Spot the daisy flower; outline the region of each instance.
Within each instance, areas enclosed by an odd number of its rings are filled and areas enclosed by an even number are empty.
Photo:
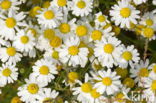
[[[103,15],[102,12],[97,12],[99,13],[95,14],[96,18],[95,19],[95,24],[98,25],[103,26],[107,24],[108,23],[110,22],[107,20],[107,16]]]
[[[133,2],[137,5],[141,4],[146,2],[148,0],[133,0]]]
[[[50,88],[44,88],[42,92],[41,92],[37,98],[38,102],[37,103],[51,102],[55,101],[56,97],[60,94],[56,91],[55,90],[51,90]]]
[[[156,63],[152,63],[149,67],[150,71],[151,70],[149,75],[156,75]]]
[[[8,40],[13,40],[15,36],[15,30],[17,30],[18,32],[20,26],[21,27],[26,26],[26,23],[23,22],[23,20],[25,17],[24,12],[15,13],[14,11],[10,10],[7,17],[3,15],[0,15],[0,16],[2,19],[0,23],[1,28],[0,29],[0,36],[6,39],[6,40],[10,39]],[[4,0],[7,1],[9,0]]]
[[[141,35],[146,38],[150,40],[151,42],[151,40],[155,40],[156,38],[155,32],[153,28],[151,27],[144,27],[141,32]]]
[[[40,59],[42,60],[38,60],[33,67],[33,71],[31,75],[36,78],[37,81],[47,84],[56,77],[53,76],[58,73],[57,70],[57,69],[52,60],[46,59]]]
[[[137,48],[136,50],[133,45],[129,46],[127,48],[123,46],[123,48],[122,52],[121,57],[119,60],[119,66],[123,68],[127,68],[128,64],[134,63],[138,63],[139,59],[140,61],[138,50],[137,52]]]
[[[93,4],[93,0],[71,0],[73,1],[69,2],[69,7],[72,12],[72,14],[76,15],[77,16],[82,16],[80,17],[87,16],[91,11],[92,13]]]
[[[117,61],[119,58],[122,52],[122,47],[120,45],[121,41],[120,41],[115,37],[110,37],[112,36],[106,37],[103,36],[101,40],[102,41],[96,41],[94,51],[95,58],[96,56],[103,67],[104,66],[109,67],[107,68],[113,67],[113,63],[115,65],[117,65]]]
[[[63,19],[63,15],[61,10],[55,6],[51,6],[51,7],[43,9],[43,10],[38,12],[41,14],[37,15],[38,19],[37,19],[39,24],[44,27],[47,28],[53,28],[57,27],[60,23],[60,19],[61,21]]]
[[[21,31],[18,31],[17,35],[14,40],[13,42],[13,46],[17,48],[17,50],[18,50],[22,52],[25,52],[23,51],[28,52],[30,51],[28,50],[32,50],[35,44],[35,39],[32,34],[31,32],[27,32],[27,33],[23,30],[19,30]]]
[[[121,83],[119,79],[120,77],[121,76],[117,76],[116,73],[117,72],[112,72],[111,69],[106,70],[108,71],[100,70],[102,71],[98,71],[98,75],[92,78],[97,81],[94,86],[94,87],[98,89],[97,90],[100,94],[107,93],[105,94],[110,95],[116,93],[118,90],[119,92],[119,87],[121,87]]]
[[[1,0],[0,3],[0,7],[3,13],[4,12],[7,10],[7,11],[12,10],[16,11],[19,10],[19,7],[16,6],[18,6],[22,3],[21,2],[17,0]]]
[[[19,54],[18,51],[13,45],[12,47],[9,43],[9,45],[6,46],[8,47],[1,47],[0,50],[1,51],[0,54],[0,58],[2,62],[8,62],[10,64],[15,64],[20,61],[21,61],[22,54],[21,56],[20,52]]]
[[[63,11],[61,12],[65,12],[64,13],[68,11],[68,7],[67,9],[68,3],[70,1],[66,0],[53,0],[50,4],[51,6],[55,6],[61,9]]]
[[[139,19],[140,18],[138,14],[141,12],[137,10],[136,11],[135,7],[132,6],[129,2],[130,1],[124,0],[120,1],[118,1],[118,6],[117,4],[112,7],[113,10],[110,10],[110,15],[113,17],[110,19],[116,23],[114,24],[118,26],[119,24],[121,28],[128,27],[126,28],[130,28],[130,22],[136,24],[137,24],[136,18],[137,19]]]
[[[18,88],[18,93],[17,93],[21,100],[26,103],[33,103],[31,102],[35,103],[38,96],[40,94],[43,92],[43,88],[47,85],[46,84],[38,82],[37,81],[34,77],[30,76],[29,79],[25,79],[26,82],[27,83]]]
[[[0,86],[3,86],[7,84],[8,83],[12,83],[17,80],[18,76],[18,71],[17,73],[18,69],[14,66],[16,65],[11,65],[7,63],[3,64],[2,63],[2,67],[0,67],[0,79],[1,83],[0,81]]]
[[[140,62],[135,64],[131,64],[131,68],[130,71],[131,75],[129,75],[133,78],[135,78],[135,82],[138,83],[140,84],[138,85],[142,85],[144,81],[143,79],[149,76],[149,61],[148,58],[145,62],[141,60]]]
[[[79,45],[80,41],[78,37],[74,36],[70,37],[64,40],[64,43],[59,50],[59,54],[60,60],[62,63],[68,63],[69,66],[74,66],[81,65],[81,67],[84,67],[86,64],[88,60],[87,55],[88,57],[89,50],[88,52],[88,48],[82,47],[83,48],[79,47]]]
[[[46,51],[44,54],[44,58],[46,58],[51,59],[55,61],[59,60],[60,56],[59,58],[59,53],[58,49],[51,49],[51,48],[47,50]]]

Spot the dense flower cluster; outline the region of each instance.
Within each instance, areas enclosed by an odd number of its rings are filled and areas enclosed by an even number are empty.
[[[155,103],[156,101],[155,95],[156,87],[156,63],[151,62],[147,55],[148,43],[156,39],[156,15],[154,10],[143,12],[138,7],[148,2],[148,0],[117,0],[106,13],[95,8],[96,2],[98,0],[54,0],[50,1],[38,0],[0,0],[0,59],[1,63],[0,70],[0,82],[1,96],[7,85],[16,85],[17,92],[16,95],[12,95],[11,103],[89,103],[134,103],[131,97],[133,91],[141,91],[142,95],[142,101],[149,103]],[[122,42],[118,35],[123,32],[129,32],[134,34],[139,39],[145,40],[145,48],[144,52],[139,52],[139,48],[135,44],[125,43]],[[156,5],[156,0],[152,0],[153,5]],[[29,7],[24,9],[23,7]],[[2,101],[0,97],[0,102]]]

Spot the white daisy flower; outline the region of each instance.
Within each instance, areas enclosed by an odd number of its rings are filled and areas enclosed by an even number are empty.
[[[22,3],[21,2],[17,0],[1,0],[0,3],[0,7],[2,11],[3,12],[7,11],[12,10],[16,11],[19,10],[19,7],[16,6],[18,6]]]
[[[99,13],[95,14],[96,18],[95,19],[95,24],[98,25],[103,26],[107,24],[108,22],[109,24],[109,22],[106,15],[103,15],[102,12],[97,12]]]
[[[8,40],[13,40],[15,36],[15,30],[17,30],[18,32],[19,28],[20,27],[27,26],[25,25],[27,24],[22,21],[25,17],[24,12],[15,13],[14,11],[10,10],[7,17],[3,15],[0,15],[0,16],[2,19],[0,23],[1,28],[0,29],[0,36],[6,39],[6,40],[10,39]]]
[[[110,15],[113,17],[110,19],[116,23],[114,24],[118,26],[119,24],[121,28],[128,27],[126,28],[130,28],[130,23],[132,23],[137,24],[137,20],[135,20],[140,18],[138,14],[141,12],[137,10],[136,11],[135,7],[132,6],[129,2],[130,1],[124,0],[120,1],[118,1],[118,5],[115,5],[111,8],[114,10],[110,10]]]
[[[36,103],[40,103],[49,102],[47,103],[51,102],[50,103],[55,101],[57,96],[60,94],[56,91],[55,90],[51,90],[50,88],[44,88],[42,92],[41,92],[37,98],[38,102]]]
[[[45,85],[47,84],[38,82],[37,81],[34,77],[30,76],[29,79],[25,79],[26,82],[27,83],[18,88],[18,93],[17,93],[21,100],[26,103],[36,103],[36,100],[39,94],[41,94],[43,91],[43,87],[47,86]]]
[[[141,35],[146,38],[150,40],[151,42],[151,40],[155,40],[156,38],[155,32],[153,28],[151,27],[144,27],[141,32]]]
[[[102,71],[98,71],[98,75],[94,77],[93,78],[93,79],[99,81],[95,83],[94,87],[98,89],[97,90],[100,94],[107,93],[105,94],[110,95],[116,93],[118,90],[119,92],[119,87],[121,87],[122,86],[120,80],[119,81],[120,76],[118,76],[117,77],[116,72],[112,72],[111,69],[106,70],[108,71],[100,70]]]
[[[32,34],[31,32],[27,32],[27,34],[24,30],[20,30],[19,32],[18,30],[17,37],[16,35],[15,39],[13,43],[13,46],[17,48],[17,50],[22,51],[20,52],[25,52],[23,51],[28,52],[30,51],[28,50],[32,50],[35,44],[35,39]]]
[[[58,61],[60,57],[59,58],[59,53],[58,49],[51,49],[51,48],[47,50],[46,51],[44,54],[44,58],[53,59],[51,60]]]
[[[38,60],[33,67],[33,71],[31,75],[34,77],[36,77],[36,80],[43,83],[47,84],[56,77],[53,75],[58,73],[57,70],[56,66],[55,65],[52,60],[46,59],[40,59],[42,60]]]
[[[133,0],[133,2],[137,5],[139,5],[143,3],[146,3],[147,0]]]
[[[76,15],[77,16],[82,16],[80,17],[87,16],[91,11],[92,13],[93,4],[93,0],[71,0],[73,1],[69,2],[69,7],[72,12],[72,14]]]
[[[140,59],[139,54],[137,50],[138,49],[135,49],[133,45],[127,47],[127,49],[123,44],[123,48],[122,52],[121,57],[118,61],[119,61],[119,66],[123,68],[127,68],[128,64],[134,63],[138,63],[138,62]]]
[[[17,80],[18,76],[18,71],[17,73],[18,69],[14,66],[16,65],[11,65],[7,63],[3,64],[2,63],[2,67],[0,67],[0,79],[1,83],[0,81],[0,86],[3,86],[7,84],[8,83],[12,83]]]
[[[22,56],[14,46],[8,45],[6,46],[8,47],[1,47],[0,50],[1,51],[0,54],[0,58],[2,62],[8,62],[10,64],[15,64],[20,61],[21,61],[21,58]]]
[[[94,53],[95,57],[97,57],[102,66],[105,66],[109,68],[114,66],[113,65],[113,64],[116,65],[117,65],[117,61],[119,58],[122,52],[122,47],[120,45],[121,41],[120,41],[115,37],[110,37],[112,36],[106,37],[103,36],[101,41],[96,41],[95,46]]]
[[[70,37],[64,40],[64,46],[63,44],[59,50],[58,49],[59,53],[60,61],[63,63],[68,63],[69,66],[74,66],[81,65],[81,67],[84,67],[86,64],[88,60],[87,55],[88,57],[89,50],[88,52],[88,48],[82,47],[83,48],[79,47],[79,45],[80,41],[78,37],[74,36],[72,37]]]
[[[131,64],[131,67],[130,71],[131,75],[129,75],[133,78],[135,78],[135,82],[138,83],[140,84],[138,85],[142,85],[144,82],[144,78],[148,77],[149,75],[149,62],[148,58],[145,62],[141,60],[140,62],[135,64]]]
[[[57,27],[60,23],[60,19],[61,21],[63,19],[63,15],[61,10],[58,8],[54,6],[52,7],[51,5],[51,7],[43,9],[43,10],[38,12],[41,14],[37,15],[38,19],[37,19],[39,24],[44,27],[47,28],[53,28]]]

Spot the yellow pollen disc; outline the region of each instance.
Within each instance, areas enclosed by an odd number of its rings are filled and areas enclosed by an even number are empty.
[[[90,93],[93,98],[95,98],[95,99],[100,97],[101,96],[99,92],[96,91],[96,89],[93,89]]]
[[[59,52],[57,51],[53,51],[52,56],[54,59],[59,59]]]
[[[49,68],[47,66],[43,65],[44,66],[41,66],[39,70],[40,72],[40,74],[44,75],[48,75],[49,71]]]
[[[56,36],[55,36],[51,39],[50,43],[51,47],[56,48],[60,46],[61,46],[62,42],[62,39],[60,37]]]
[[[9,77],[10,76],[12,72],[9,68],[5,68],[2,72],[3,76]]]
[[[69,80],[74,81],[78,79],[78,73],[76,72],[72,72],[68,73],[68,76]]]
[[[40,13],[37,12],[41,10],[41,7],[37,6],[36,6],[30,10],[29,15],[34,18],[34,17]]]
[[[27,87],[28,92],[32,94],[34,94],[38,93],[39,89],[38,85],[33,83],[31,85],[30,83]]]
[[[153,20],[149,19],[146,20],[146,25],[148,26],[152,26],[153,24]]]
[[[151,85],[151,89],[155,92],[156,90],[156,80],[153,80]]]
[[[43,4],[43,8],[48,8],[50,5],[50,1],[45,1]]]
[[[110,77],[106,77],[102,79],[102,83],[106,86],[110,86],[112,83],[112,81]]]
[[[86,7],[86,3],[82,0],[79,0],[77,3],[77,7],[81,9],[82,9]]]
[[[127,61],[132,60],[132,53],[128,51],[126,51],[122,53],[122,58],[123,58]]]
[[[156,73],[156,65],[154,65],[152,69],[153,72]]]
[[[92,30],[91,38],[94,40],[101,40],[102,34],[102,32],[98,30],[94,30],[93,32]]]
[[[15,96],[17,97],[13,97],[11,101],[11,103],[22,103],[22,102],[19,97]]]
[[[29,41],[29,37],[27,36],[22,36],[20,39],[23,44],[27,44]]]
[[[8,47],[10,48],[6,48],[8,49],[6,50],[8,55],[10,56],[14,56],[16,53],[16,49],[13,47]]]
[[[145,28],[144,27],[143,34],[144,36],[148,38],[152,38],[154,34],[154,30],[151,28],[147,28],[149,27]]]
[[[32,31],[31,32],[35,38],[37,35],[37,31],[35,29],[31,28],[29,28],[28,31]]]
[[[123,84],[129,88],[133,88],[135,84],[133,79],[131,78],[125,78],[123,82]]]
[[[78,54],[79,52],[79,48],[76,46],[72,46],[68,48],[68,51],[70,55],[74,56]]]
[[[92,91],[92,85],[89,83],[85,83],[81,85],[81,90],[86,93],[88,93]]]
[[[55,35],[55,31],[51,29],[48,29],[44,30],[44,37],[47,39],[52,40],[52,37],[53,39]]]
[[[148,69],[146,68],[141,68],[138,74],[140,77],[148,77],[149,73]]]
[[[104,22],[106,20],[105,16],[101,15],[98,17],[98,21],[100,22]]]
[[[124,94],[120,92],[121,93],[117,93],[115,97],[115,100],[116,98],[118,102],[124,102]]]
[[[13,3],[8,0],[3,0],[0,5],[2,9],[8,10],[11,6],[12,4]]]
[[[14,18],[10,17],[11,18],[7,18],[5,22],[6,26],[9,28],[14,28],[16,25],[16,20]]]
[[[49,20],[54,18],[55,16],[54,12],[51,10],[49,10],[44,13],[44,17]]]
[[[66,5],[67,4],[67,0],[57,0],[57,2],[58,6],[62,7]]]
[[[128,70],[123,68],[118,67],[118,68],[115,69],[115,70],[117,74],[118,75],[122,77],[120,78],[125,78],[127,76],[128,72]]]
[[[104,46],[104,52],[109,53],[107,54],[111,54],[114,50],[114,46],[111,44],[107,44],[105,45]]]
[[[130,8],[122,8],[120,11],[120,15],[124,18],[128,18],[131,14],[131,12]]]
[[[65,34],[70,32],[70,25],[66,23],[62,23],[59,27],[60,32],[64,33]]]
[[[76,30],[76,34],[79,36],[83,36],[87,35],[88,31],[87,27],[83,25],[81,25],[77,27]]]

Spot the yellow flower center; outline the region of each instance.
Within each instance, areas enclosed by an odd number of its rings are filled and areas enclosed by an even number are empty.
[[[44,98],[43,103],[54,103],[52,101],[54,100],[51,98]]]
[[[12,72],[9,68],[5,68],[2,72],[3,76],[9,77],[10,76]]]
[[[110,77],[106,77],[102,79],[102,83],[106,86],[110,86],[112,83],[112,79]]]
[[[62,7],[66,5],[67,3],[67,1],[65,0],[57,0],[57,2],[58,6]]]
[[[14,28],[16,25],[16,20],[14,18],[10,17],[11,18],[7,18],[5,22],[6,26],[9,28]]]
[[[32,94],[34,94],[38,93],[39,89],[38,85],[34,83],[30,84],[27,86],[27,88],[28,92]]]
[[[55,35],[55,31],[51,29],[47,29],[45,30],[44,31],[44,37],[47,39],[52,40],[52,39]]]
[[[82,0],[81,0],[77,2],[77,7],[81,9],[85,8],[86,7],[86,3]]]
[[[152,69],[153,72],[156,73],[156,65],[154,65]]]
[[[1,8],[7,10],[11,7],[12,4],[13,3],[8,0],[3,0],[1,3]]]
[[[41,10],[41,7],[37,6],[36,6],[30,10],[29,15],[34,18],[34,17],[40,13],[37,12]]]
[[[57,51],[53,51],[52,56],[54,59],[59,59],[59,52]]]
[[[45,1],[43,4],[43,8],[48,8],[50,5],[50,1]]]
[[[73,81],[73,82],[78,79],[78,73],[74,72],[70,72],[69,74],[68,72],[68,76],[69,80]]]
[[[149,19],[146,20],[146,25],[148,26],[152,26],[153,24],[153,20]]]
[[[68,49],[69,54],[73,56],[77,55],[79,52],[79,48],[76,46],[70,46]]]
[[[118,75],[122,77],[120,78],[125,78],[127,76],[128,72],[128,70],[123,68],[116,68],[115,70],[117,74]]]
[[[128,51],[126,51],[122,53],[122,58],[123,58],[127,61],[132,60],[132,53]]]
[[[95,98],[95,99],[100,97],[101,96],[99,92],[96,91],[96,89],[93,89],[90,93],[93,98]]]
[[[27,44],[29,41],[29,37],[27,36],[22,36],[20,39],[23,44]]]
[[[98,17],[98,21],[100,22],[104,22],[106,20],[105,16],[101,15]]]
[[[114,46],[111,44],[107,44],[105,45],[104,46],[104,52],[109,53],[107,54],[111,54],[114,50]]]
[[[154,34],[154,30],[151,28],[147,28],[149,27],[145,28],[144,28],[143,32],[144,36],[148,38],[152,38]]]
[[[124,78],[123,84],[129,88],[133,88],[135,84],[133,79],[131,78],[126,78],[125,80]]]
[[[46,65],[42,65],[44,66],[41,66],[39,70],[40,72],[40,74],[44,75],[48,75],[49,73],[49,69]]]
[[[81,90],[86,93],[88,93],[92,91],[92,85],[89,83],[85,83],[81,85]]]
[[[77,27],[76,30],[76,34],[79,36],[83,36],[87,35],[88,31],[87,27],[83,25],[81,25]]]
[[[148,69],[146,68],[141,68],[138,74],[140,77],[148,77],[149,73]]]
[[[156,90],[156,80],[153,80],[151,85],[151,89],[155,92]]]
[[[94,40],[101,40],[102,34],[102,32],[98,30],[94,30],[93,32],[92,30],[91,38]]]
[[[16,53],[16,49],[14,47],[11,47],[7,48],[7,54],[10,56],[14,56]]]
[[[62,42],[62,39],[60,37],[56,36],[55,36],[51,39],[50,44],[52,47],[56,48],[60,46],[61,46]]]
[[[131,14],[131,12],[130,8],[122,8],[120,11],[120,15],[124,18],[128,18]]]
[[[118,102],[124,102],[124,94],[120,92],[121,93],[117,93],[115,97]]]
[[[55,16],[54,12],[51,10],[49,10],[44,13],[44,17],[49,20],[54,18]]]
[[[70,32],[70,25],[66,23],[62,23],[59,27],[60,32],[64,33],[65,34]]]
[[[35,38],[37,35],[37,31],[35,29],[31,28],[29,28],[28,31],[32,31],[31,32]]]
[[[11,103],[22,103],[22,102],[19,97],[15,96],[17,97],[13,97],[11,101]]]

